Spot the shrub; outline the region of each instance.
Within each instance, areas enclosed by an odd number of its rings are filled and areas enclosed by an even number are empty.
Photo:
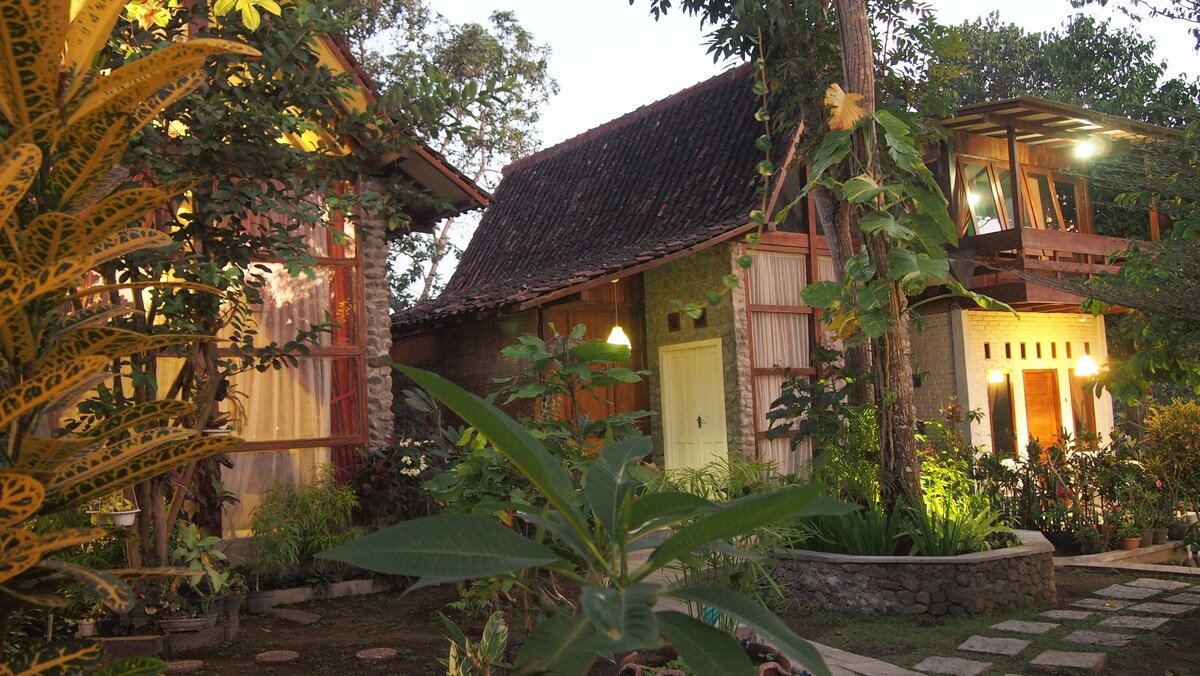
[[[317,554],[355,539],[359,534],[352,524],[352,516],[358,500],[349,486],[336,482],[332,466],[320,467],[312,481],[299,487],[290,482],[283,482],[270,487],[251,514],[252,544],[257,557],[253,568],[257,575],[278,579],[299,576],[312,571]]]
[[[898,554],[905,534],[903,505],[898,501],[889,513],[876,500],[865,508],[851,514],[816,518],[806,522],[811,532],[798,546],[815,551],[861,556],[892,556]]]
[[[1144,457],[1149,469],[1166,480],[1168,490],[1175,499],[1171,501],[1173,508],[1181,499],[1191,506],[1200,501],[1200,401],[1176,399],[1167,404],[1152,406],[1146,420],[1147,440]]]
[[[910,554],[914,556],[951,556],[988,550],[992,548],[992,539],[1003,530],[998,524],[1000,514],[988,507],[976,513],[964,512],[955,512],[949,503],[939,509],[923,510],[911,510],[907,532],[913,543]]]

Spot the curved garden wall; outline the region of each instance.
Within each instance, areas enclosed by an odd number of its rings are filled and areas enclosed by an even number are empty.
[[[997,609],[1056,602],[1056,592],[1053,561],[1054,547],[1037,531],[1015,531],[1023,544],[1001,550],[947,557],[907,556],[852,556],[790,549],[777,552],[776,579],[790,588],[793,594],[824,609],[835,610],[855,609],[870,612],[941,615],[986,613]]]

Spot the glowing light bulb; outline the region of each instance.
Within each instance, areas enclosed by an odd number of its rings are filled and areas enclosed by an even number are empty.
[[[607,339],[607,343],[631,348],[631,343],[630,339],[620,325],[614,326]]]
[[[997,370],[989,370],[987,373],[987,382],[993,384],[1003,383],[1005,380],[1005,375],[1003,371]]]
[[[1099,374],[1099,367],[1093,358],[1087,354],[1083,354],[1079,359],[1075,367],[1074,372],[1077,377],[1091,377]]]
[[[1084,159],[1088,159],[1096,156],[1100,154],[1100,147],[1094,140],[1082,140],[1076,143],[1074,147],[1074,154],[1077,158]]]

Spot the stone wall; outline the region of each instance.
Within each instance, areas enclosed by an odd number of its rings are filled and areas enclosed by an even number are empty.
[[[386,223],[367,217],[360,223],[359,242],[362,248],[365,306],[362,310],[365,317],[366,379],[368,422],[368,448],[375,448],[390,444],[394,437],[394,430],[391,356],[392,342],[389,291],[387,279],[388,245],[386,239]]]
[[[998,609],[1054,603],[1057,599],[1053,560],[1054,547],[1039,533],[1032,531],[1017,531],[1023,545],[1000,550],[949,557],[861,557],[795,550],[777,552],[776,580],[790,588],[796,599],[829,610],[856,610],[875,613],[953,615],[990,613]]]

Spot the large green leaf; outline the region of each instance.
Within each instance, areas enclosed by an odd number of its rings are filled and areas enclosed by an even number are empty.
[[[584,494],[593,514],[604,527],[609,537],[615,539],[627,529],[620,515],[628,509],[637,485],[624,471],[627,465],[643,458],[652,451],[651,440],[645,437],[634,437],[607,445],[586,472],[584,479]]]
[[[535,628],[522,648],[515,665],[515,673],[521,675],[586,676],[596,659],[596,652],[579,648],[581,644],[594,634],[594,628],[582,617],[571,617],[559,614],[544,618]]]
[[[530,540],[505,527],[490,516],[471,514],[433,516],[400,523],[337,547],[318,556],[386,574],[439,578],[445,582],[500,574],[552,563],[560,558],[550,548]]]
[[[639,583],[623,587],[609,587],[587,586],[580,591],[580,603],[585,615],[598,634],[586,642],[586,647],[602,653],[613,653],[660,646],[661,642],[658,625],[653,608],[658,596],[659,585]]]
[[[443,403],[487,438],[503,456],[510,460],[521,473],[533,483],[554,509],[561,513],[564,519],[574,530],[582,535],[588,531],[585,519],[573,499],[574,485],[558,460],[549,453],[531,434],[515,421],[495,407],[436,374],[396,363],[393,367]]]
[[[738,620],[753,630],[763,640],[782,652],[792,660],[802,665],[817,676],[829,676],[829,671],[818,651],[808,642],[798,636],[777,617],[760,604],[731,589],[715,587],[686,587],[670,591],[669,595],[684,601],[701,604],[719,611]]]
[[[692,523],[684,527],[654,551],[635,579],[642,579],[651,572],[711,541],[727,539],[739,535],[748,534],[757,528],[772,524],[787,518],[807,516],[844,514],[854,510],[853,506],[824,498],[819,493],[824,489],[819,483],[802,486],[783,488],[772,492],[747,496],[730,501],[720,509],[699,517]]]
[[[716,509],[715,503],[696,495],[679,491],[667,491],[659,493],[651,493],[639,497],[634,501],[630,515],[629,528],[632,530],[641,529],[644,525],[646,532],[688,519],[703,511]]]
[[[663,632],[691,671],[697,674],[729,676],[751,676],[757,672],[745,650],[732,636],[685,614],[674,611],[660,611],[656,614]]]

